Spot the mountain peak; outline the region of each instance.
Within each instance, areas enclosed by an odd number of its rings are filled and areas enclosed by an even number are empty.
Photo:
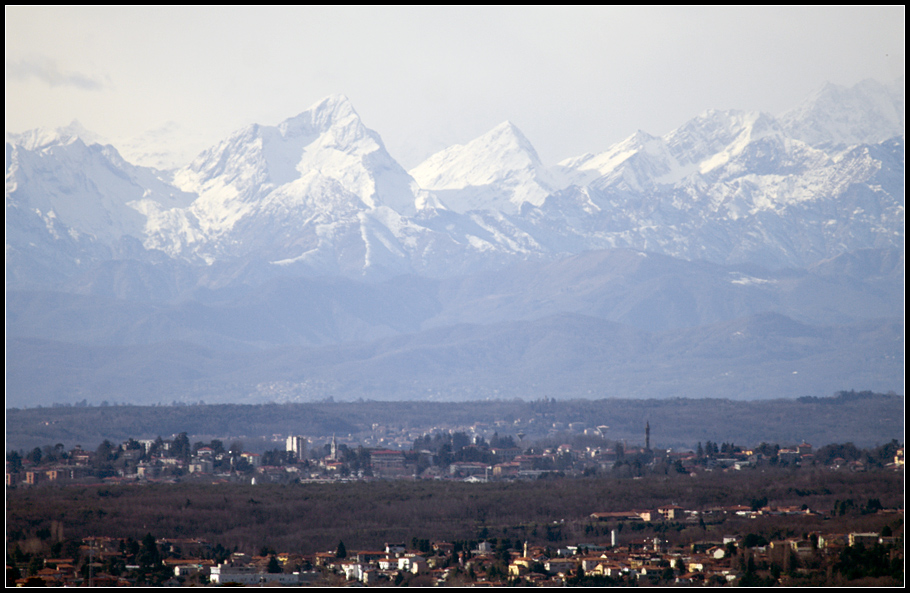
[[[324,133],[336,126],[347,127],[352,126],[359,129],[363,127],[360,118],[349,99],[345,95],[336,94],[327,96],[301,113],[284,121],[277,126],[282,136],[289,137],[304,135],[316,135]]]
[[[533,146],[527,138],[515,124],[508,120],[506,120],[473,142],[484,140],[491,141],[502,147],[515,147],[531,156],[534,161],[539,164],[540,160]]]
[[[866,79],[849,88],[828,82],[797,107],[782,115],[781,120],[790,135],[813,146],[844,146],[863,143],[877,143],[904,133],[905,124],[904,113],[904,95],[903,86],[899,81],[892,85],[885,85],[874,80]]]
[[[494,209],[516,214],[525,201],[539,206],[548,194],[555,190],[558,184],[553,180],[552,175],[543,165],[531,143],[511,121],[505,121],[467,144],[452,146],[432,156],[410,172],[421,187],[437,192],[447,206],[457,212],[482,209]]]
[[[30,130],[17,134],[7,134],[7,142],[21,146],[29,150],[38,150],[54,144],[63,145],[70,144],[80,139],[85,145],[98,144],[104,143],[104,139],[99,135],[86,129],[79,121],[74,119],[69,125],[55,128],[49,128],[43,127]]]
[[[525,138],[523,134],[515,124],[509,120],[505,120],[490,130],[486,135],[495,136],[506,134],[508,134],[518,138]]]
[[[346,95],[340,94],[333,94],[324,98],[309,108],[308,111],[313,112],[315,118],[324,115],[336,119],[352,116],[358,116],[352,104]]]

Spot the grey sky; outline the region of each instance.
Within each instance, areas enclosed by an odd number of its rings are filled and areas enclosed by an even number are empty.
[[[409,168],[444,146],[467,142],[508,118],[524,131],[546,164],[590,151],[600,151],[640,129],[662,135],[708,108],[761,110],[777,114],[795,105],[826,81],[849,86],[867,77],[889,82],[904,73],[904,6],[889,7],[663,8],[332,8],[136,8],[6,7],[6,132],[19,132],[36,127],[66,125],[74,119],[117,144],[154,129],[161,137],[199,151],[248,123],[273,124],[297,114],[328,94],[347,94],[366,124],[381,135],[392,155]]]

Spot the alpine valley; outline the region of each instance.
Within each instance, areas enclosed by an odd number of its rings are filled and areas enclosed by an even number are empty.
[[[891,86],[868,80],[849,88],[828,84],[783,116],[738,111],[707,111],[659,138],[641,131],[607,149],[546,166],[518,127],[507,121],[467,144],[448,147],[408,172],[387,152],[379,135],[365,126],[347,97],[332,96],[275,126],[251,124],[174,171],[137,166],[78,126],[6,136],[7,407],[106,401],[127,403],[312,401],[326,399],[418,400],[702,397],[753,399],[827,395],[840,390],[903,391],[904,371],[904,79]]]

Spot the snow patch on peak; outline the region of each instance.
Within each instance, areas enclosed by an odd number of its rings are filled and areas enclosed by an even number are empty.
[[[78,120],[73,120],[69,125],[55,128],[39,128],[16,134],[6,134],[6,142],[34,151],[44,149],[56,145],[68,145],[80,140],[84,145],[102,144],[106,143],[103,137],[84,128]]]
[[[282,137],[288,139],[303,136],[315,137],[327,133],[331,130],[349,129],[348,137],[344,138],[344,134],[339,134],[339,144],[349,143],[357,138],[350,137],[368,133],[348,98],[343,95],[332,95],[318,102],[305,111],[280,123],[276,128]]]
[[[507,120],[494,128],[478,140],[483,139],[491,145],[497,146],[507,150],[518,150],[528,155],[534,163],[540,165],[541,162],[535,149],[531,143],[518,127],[511,122]]]
[[[722,166],[738,155],[752,142],[768,136],[783,137],[781,127],[773,117],[759,112],[708,110],[664,137],[669,151],[680,165],[694,167],[701,173],[705,174]]]
[[[789,135],[816,147],[842,147],[864,143],[877,143],[905,133],[904,80],[899,80],[889,86],[873,80],[864,80],[849,88],[829,83],[822,87],[797,107],[785,113],[780,118]]]
[[[598,178],[612,175],[624,164],[636,158],[649,161],[647,169],[659,170],[658,175],[665,175],[673,164],[663,140],[639,130],[627,139],[616,144],[604,152],[596,154],[588,153],[580,157],[567,159],[559,163],[558,167],[569,184],[586,185]]]
[[[461,213],[473,210],[498,210],[508,213],[518,213],[524,201],[539,206],[550,193],[561,187],[554,174],[544,167],[531,143],[515,125],[507,121],[465,145],[455,145],[437,153],[409,172],[422,188],[433,191],[449,209]]]

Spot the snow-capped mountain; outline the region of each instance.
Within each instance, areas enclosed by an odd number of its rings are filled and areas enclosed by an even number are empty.
[[[95,137],[75,124],[56,130],[40,130],[9,137],[6,146],[6,243],[7,265],[12,277],[25,279],[31,275],[59,280],[98,260],[141,257],[143,250],[141,243],[146,222],[143,212],[149,209],[179,208],[188,206],[196,196],[185,193],[159,178],[153,170],[132,165],[124,160],[113,146],[84,142]]]
[[[243,281],[251,271],[266,276],[288,273],[386,276],[411,272],[440,276],[494,268],[515,259],[546,259],[593,249],[623,247],[721,263],[756,263],[772,267],[802,266],[855,249],[903,246],[903,138],[841,147],[829,142],[806,142],[794,130],[829,128],[843,139],[840,114],[859,107],[871,112],[852,121],[893,121],[893,102],[868,99],[875,94],[863,82],[848,93],[826,90],[782,121],[763,113],[709,110],[660,138],[641,131],[598,154],[585,154],[547,169],[526,137],[508,121],[473,141],[441,151],[408,173],[387,153],[378,134],[365,126],[346,97],[332,96],[276,126],[250,125],[199,155],[188,167],[169,173],[129,164],[111,146],[85,141],[90,135],[79,129],[35,132],[7,138],[7,282],[41,283],[78,274],[100,261],[130,259],[206,266],[200,283]],[[895,127],[870,125],[869,138]]]
[[[453,397],[602,396],[605,384],[623,394],[776,397],[854,388],[897,389],[901,384],[904,222],[904,132],[881,138],[882,127],[845,133],[841,115],[857,108],[883,111],[849,120],[855,122],[889,120],[887,103],[839,101],[831,98],[784,120],[748,111],[707,111],[660,138],[641,131],[614,146],[546,168],[519,130],[507,122],[468,144],[440,152],[409,174],[387,153],[378,134],[366,128],[346,97],[332,96],[276,126],[250,125],[202,153],[183,170],[165,171],[129,164],[116,149],[75,126],[6,137],[6,264],[14,401],[34,404],[127,396],[153,402],[164,392],[180,398],[215,400],[254,398],[276,380],[319,397],[425,398],[431,391]],[[848,328],[814,328],[808,324],[854,324]],[[818,140],[799,130],[828,130]],[[679,364],[679,352],[702,353]]]
[[[890,86],[873,80],[865,80],[849,88],[829,83],[811,95],[799,106],[781,116],[781,120],[789,135],[813,146],[823,146],[846,147],[852,145],[868,143],[878,143],[898,135],[903,135],[905,127],[904,112],[904,82],[903,77]]]
[[[797,152],[799,161],[814,157],[824,160],[826,156],[820,152],[810,156],[804,154],[808,147],[796,146],[797,142],[787,138],[778,122],[766,113],[710,110],[702,114],[661,138],[640,131],[602,153],[585,155],[563,161],[557,166],[575,185],[584,186],[593,184],[600,188],[611,188],[637,192],[653,186],[666,186],[676,184],[686,179],[705,179],[716,180],[722,170],[725,176],[735,175],[740,170],[758,174],[770,172],[784,173],[780,168],[791,162]],[[762,162],[759,153],[777,162]],[[729,168],[732,161],[739,162],[738,167]]]
[[[877,145],[825,152],[789,136],[777,120],[766,114],[735,111],[708,111],[659,139],[640,132],[602,153],[560,162],[564,174],[578,184],[548,197],[546,204],[528,215],[535,224],[552,232],[561,229],[589,248],[622,247],[656,251],[681,257],[727,263],[759,262],[769,266],[800,266],[842,253],[844,244],[871,247],[902,244],[903,224],[902,157],[893,158],[904,150],[902,138]]]
[[[199,196],[188,209],[149,210],[146,245],[163,250],[175,256],[198,257],[208,262],[225,257],[257,257],[277,262],[306,261],[323,263],[348,240],[358,243],[367,267],[376,250],[385,248],[384,241],[376,236],[387,223],[400,227],[408,226],[401,216],[414,214],[422,195],[414,181],[387,152],[377,134],[365,127],[346,97],[333,96],[276,126],[250,125],[207,151],[173,176],[176,187]]]
[[[516,215],[525,202],[538,207],[549,194],[560,188],[560,184],[540,160],[533,146],[515,125],[507,121],[465,145],[456,145],[439,152],[409,172],[422,188],[433,191],[447,208],[459,213],[475,210],[492,210]]]
[[[598,154],[589,153],[560,162],[556,167],[570,184],[583,187],[600,178],[606,183],[624,184],[627,188],[639,190],[645,185],[682,169],[669,150],[663,139],[639,131],[627,139]]]

